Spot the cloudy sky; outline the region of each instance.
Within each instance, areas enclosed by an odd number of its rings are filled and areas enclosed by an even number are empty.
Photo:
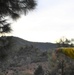
[[[35,10],[30,12],[25,16],[21,15],[23,16],[18,20],[12,24],[12,26],[13,30],[12,35],[22,38],[29,41],[44,42],[54,42],[58,39],[64,36],[65,37],[71,39],[69,38],[74,38],[74,0],[37,0],[37,4],[38,4]]]

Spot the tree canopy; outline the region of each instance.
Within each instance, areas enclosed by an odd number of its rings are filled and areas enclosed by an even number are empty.
[[[59,47],[61,48],[57,48],[56,50],[57,54],[58,52],[62,53],[71,58],[74,59],[74,47]]]
[[[65,38],[61,38],[61,40],[60,38],[58,42],[56,42],[56,43],[58,47],[74,47],[74,39],[70,39],[72,40]]]
[[[11,31],[10,25],[5,18],[6,17],[8,16],[14,20],[18,19],[20,16],[20,14],[23,14],[21,13],[26,14],[27,14],[27,12],[34,9],[36,5],[36,1],[34,0],[0,0],[0,33],[7,33]]]

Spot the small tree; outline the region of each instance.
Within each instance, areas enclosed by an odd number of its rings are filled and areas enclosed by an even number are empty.
[[[70,40],[66,38],[61,38],[61,40],[60,38],[58,42],[56,42],[56,43],[58,47],[74,47],[74,43],[73,45],[74,40],[72,39]]]
[[[39,65],[37,69],[35,70],[34,75],[44,75],[44,69],[43,71],[42,66]]]

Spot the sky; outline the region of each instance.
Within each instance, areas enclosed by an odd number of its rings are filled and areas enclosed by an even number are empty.
[[[16,21],[11,25],[13,30],[12,33],[13,36],[16,36],[21,38],[25,40],[36,42],[51,42],[53,43],[60,38],[64,36],[65,37],[69,39],[74,38],[74,0],[37,0],[37,5],[35,10],[29,12],[26,16],[22,15],[21,18]]]

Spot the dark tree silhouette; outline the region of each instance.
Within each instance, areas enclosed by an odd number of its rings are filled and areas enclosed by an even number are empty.
[[[34,0],[0,0],[0,33],[7,33],[11,31],[10,24],[6,21],[8,20],[4,18],[7,17],[9,17],[13,19],[14,20],[18,19],[20,16],[20,14],[24,13],[22,14],[27,14],[27,12],[34,9],[36,5],[36,1]]]
[[[41,65],[40,64],[36,70],[35,69],[34,75],[44,75],[44,71]]]
[[[73,39],[70,40],[66,38],[64,39],[61,38],[59,41],[59,42],[56,43],[58,47],[74,47],[73,41],[74,43]]]

